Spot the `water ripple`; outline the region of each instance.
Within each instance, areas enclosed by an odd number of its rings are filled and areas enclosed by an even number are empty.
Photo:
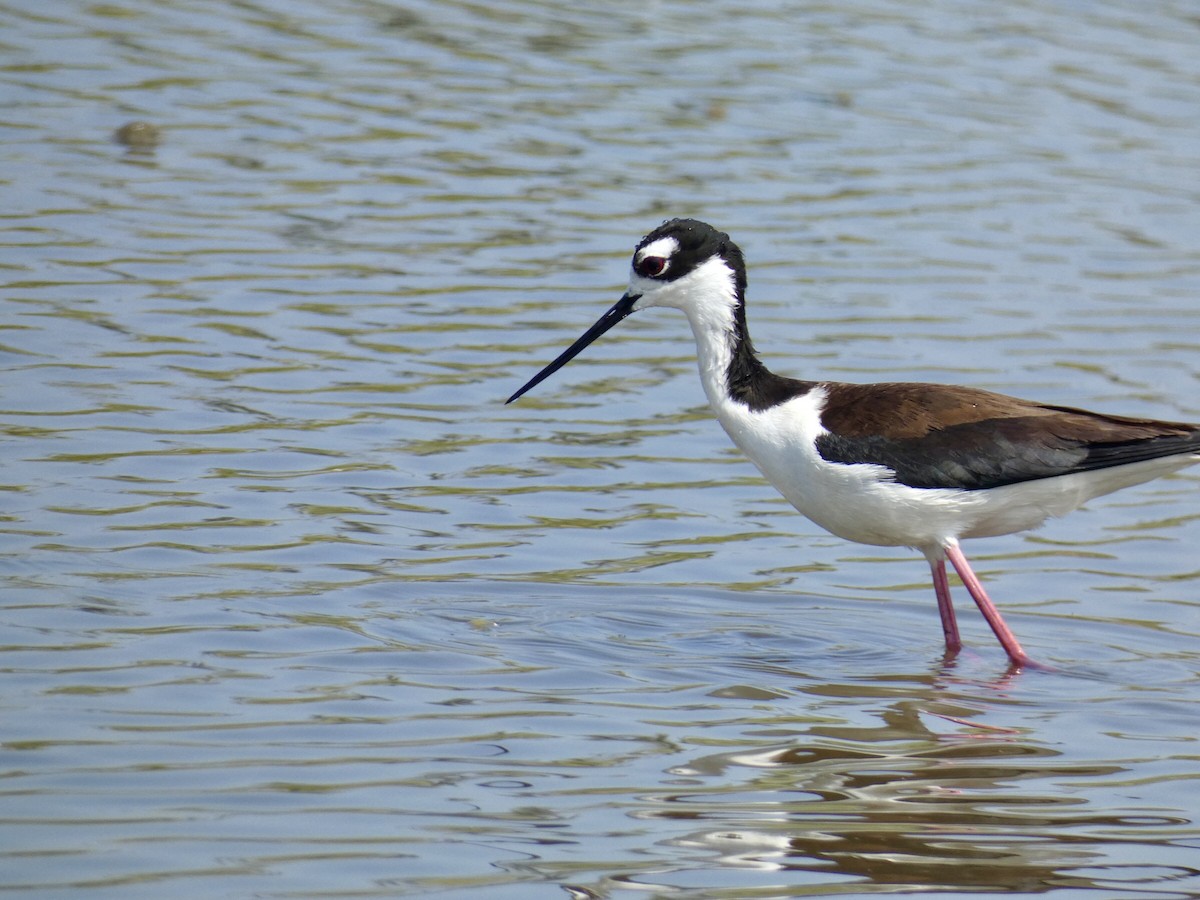
[[[692,341],[678,316],[644,314],[513,407],[502,401],[619,295],[632,242],[668,215],[700,215],[731,231],[749,253],[755,338],[774,366],[798,377],[956,381],[1057,402],[1194,420],[1199,148],[1196,19],[1176,3],[899,5],[653,4],[266,2],[233,6],[133,2],[36,8],[0,1],[4,209],[0,216],[0,384],[3,751],[2,886],[23,896],[282,896],[692,897],[954,892],[1189,897],[1198,893],[1196,791],[1195,475],[1183,474],[1103,500],[1042,532],[979,545],[979,568],[1033,653],[1059,666],[1053,673],[1006,674],[981,622],[963,611],[969,652],[944,660],[923,560],[846,545],[796,517],[719,434],[695,379]]]

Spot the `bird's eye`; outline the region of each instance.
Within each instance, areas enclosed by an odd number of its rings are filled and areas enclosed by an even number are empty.
[[[665,257],[653,256],[648,256],[639,260],[635,266],[635,270],[639,276],[647,278],[653,278],[661,275],[667,270],[667,260]]]

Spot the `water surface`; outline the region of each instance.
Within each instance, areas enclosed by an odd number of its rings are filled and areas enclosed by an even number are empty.
[[[770,364],[800,378],[944,380],[1121,413],[1200,421],[1196,399],[1200,280],[1200,20],[1186,3],[620,3],[151,2],[30,4],[1,1],[0,424],[0,598],[0,888],[23,897],[763,898],[894,893],[1174,898],[1200,895],[1200,767],[1196,748],[1200,621],[1196,474],[1186,473],[1102,499],[1041,531],[968,546],[1011,626],[1052,671],[1011,674],[981,620],[960,600],[967,651],[945,660],[925,562],[912,552],[847,545],[798,518],[730,446],[704,405],[684,319],[666,310],[636,316],[518,404],[502,401],[620,295],[632,244],[666,216],[695,215],[733,233],[750,259],[752,331]]]

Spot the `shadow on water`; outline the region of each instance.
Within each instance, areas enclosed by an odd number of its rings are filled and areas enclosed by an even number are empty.
[[[931,663],[925,675],[904,662],[914,635],[935,613],[901,606],[891,624],[896,648],[846,642],[846,621],[877,622],[872,601],[834,601],[811,597],[733,600],[719,591],[637,591],[547,587],[516,602],[514,617],[482,621],[460,606],[451,614],[503,645],[510,679],[492,677],[486,689],[507,692],[521,730],[510,732],[493,702],[486,766],[471,762],[471,783],[486,788],[465,814],[481,839],[523,846],[522,857],[503,868],[567,886],[587,897],[648,890],[708,897],[717,884],[751,897],[889,893],[901,890],[1039,893],[1069,889],[1184,896],[1200,873],[1194,864],[1196,835],[1169,773],[1189,770],[1188,753],[1151,761],[1133,749],[1148,736],[1141,714],[1124,704],[1124,685],[1095,672],[1010,673],[1000,653]],[[1154,703],[1163,733],[1179,727],[1189,714],[1182,704],[1162,699]],[[802,636],[779,624],[784,604],[806,615]],[[474,700],[460,694],[449,717],[470,720]],[[1112,732],[1073,742],[1070,736],[1102,721]],[[561,743],[567,756],[541,753]],[[443,834],[434,814],[427,825]]]
[[[635,814],[694,824],[688,834],[671,840],[683,848],[714,855],[719,864],[798,874],[810,885],[852,885],[865,893],[912,889],[1042,893],[1059,888],[1115,888],[1123,879],[1123,869],[1143,886],[1148,879],[1163,887],[1174,879],[1196,877],[1200,870],[1184,865],[1151,873],[1142,866],[1110,866],[1096,843],[1119,855],[1138,843],[1156,844],[1189,822],[1184,816],[1152,816],[1090,811],[1085,800],[1051,785],[1123,778],[1132,767],[1113,763],[1068,762],[1059,751],[1037,740],[1032,729],[988,725],[934,710],[958,707],[958,713],[979,713],[978,704],[947,702],[948,696],[994,692],[999,700],[1010,688],[1008,677],[983,686],[941,675],[917,687],[910,678],[896,678],[891,687],[848,691],[845,684],[807,686],[804,692],[874,702],[877,725],[814,725],[782,743],[703,756],[671,773],[696,782],[742,777],[727,791],[685,791],[654,797],[661,807]],[[768,726],[747,733],[779,731]]]

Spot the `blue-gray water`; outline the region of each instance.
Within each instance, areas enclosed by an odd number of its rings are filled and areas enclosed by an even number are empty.
[[[667,310],[638,315],[516,405],[502,401],[620,295],[633,243],[666,216],[697,215],[733,233],[750,258],[750,325],[768,362],[797,377],[950,381],[1115,412],[1200,421],[1200,18],[1193,3],[1151,0],[797,4],[773,0],[633,3],[117,0],[109,3],[0,1],[0,429],[0,893],[30,898],[405,897],[493,900],[1053,894],[1056,899],[1200,896],[1200,652],[1199,475],[1187,473],[1110,496],[1038,532],[967,545],[1025,648],[1055,670],[1015,674],[959,588],[966,652],[945,661],[926,563],[914,553],[846,545],[796,516],[729,445],[702,401],[686,322]]]

